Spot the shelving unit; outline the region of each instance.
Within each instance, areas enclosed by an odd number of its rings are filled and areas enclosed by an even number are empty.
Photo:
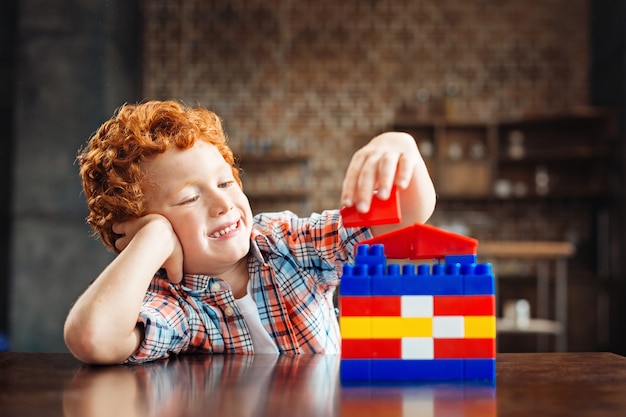
[[[606,162],[610,152],[610,138],[614,137],[615,128],[613,115],[602,110],[588,109],[584,111],[546,117],[532,117],[494,122],[471,122],[439,120],[414,122],[409,119],[398,120],[394,125],[394,129],[408,132],[416,138],[441,198],[477,198],[578,197],[596,197],[608,193],[610,171]]]
[[[272,153],[244,154],[239,156],[238,161],[242,170],[241,176],[245,191],[250,201],[253,213],[290,210],[300,214],[308,214],[310,210],[309,198],[310,192],[310,171],[309,166],[310,156],[306,154],[298,154],[271,152]]]
[[[534,196],[577,197],[586,198],[606,195],[609,191],[609,168],[607,162],[609,158],[612,125],[610,115],[599,111],[571,114],[550,117],[501,122],[498,126],[498,148],[496,177],[512,184],[527,184],[527,195]],[[540,184],[542,175],[546,184]]]

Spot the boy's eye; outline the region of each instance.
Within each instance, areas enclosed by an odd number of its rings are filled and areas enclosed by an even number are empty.
[[[226,181],[219,184],[218,187],[221,188],[226,188],[230,186],[235,182],[231,180],[230,181]]]
[[[180,203],[182,205],[192,203],[198,200],[199,197],[197,196],[193,196],[184,200]]]

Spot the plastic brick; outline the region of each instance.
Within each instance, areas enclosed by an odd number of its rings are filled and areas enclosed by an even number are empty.
[[[486,380],[495,381],[496,377],[496,359],[466,359],[464,365],[464,379],[469,380]]]
[[[465,338],[496,338],[496,322],[494,316],[465,316]]]
[[[365,268],[355,268],[355,265],[344,264],[342,278],[341,277],[340,295],[371,295],[371,281],[370,277],[367,273],[363,274]]]
[[[432,381],[455,380],[464,380],[465,368],[464,359],[444,359],[422,360],[403,360],[382,359],[371,361],[372,379],[379,381],[392,381],[413,380]]]
[[[495,358],[495,339],[471,339],[459,338],[457,339],[434,339],[434,358]]]
[[[342,358],[402,358],[402,339],[346,339],[342,341]]]
[[[373,338],[391,338],[414,337],[432,337],[432,318],[379,317],[371,316],[372,324],[371,332]]]
[[[461,295],[459,296],[436,296],[433,300],[433,305],[434,315],[472,315],[476,316],[485,315],[495,315],[495,295]]]
[[[400,296],[344,296],[340,298],[340,311],[342,316],[400,316],[402,311],[402,304]]]
[[[371,364],[372,360],[368,359],[342,359],[340,369],[340,376],[341,380],[348,381],[368,381],[372,380]]]
[[[372,338],[372,317],[368,316],[341,316],[339,320],[342,338],[347,339],[355,339]]]
[[[415,223],[415,224],[363,241],[362,244],[384,244],[386,256],[391,259],[440,259],[449,254],[475,254],[477,250],[478,240],[450,232],[426,224]]]
[[[390,196],[387,200],[383,200],[375,196],[372,198],[369,211],[366,213],[359,213],[354,206],[350,207],[345,207],[340,210],[344,227],[358,227],[401,223],[401,215],[399,201],[399,195],[395,186],[390,191]]]

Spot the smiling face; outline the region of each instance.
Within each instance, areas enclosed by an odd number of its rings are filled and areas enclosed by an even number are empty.
[[[249,250],[252,224],[252,212],[247,198],[233,176],[232,168],[224,159],[215,146],[198,140],[191,148],[184,150],[172,147],[152,160],[142,162],[142,170],[145,176],[142,186],[147,207],[146,212],[161,214],[169,220],[182,246],[184,257],[183,272],[190,274],[205,274],[220,277],[231,272],[245,260]]]

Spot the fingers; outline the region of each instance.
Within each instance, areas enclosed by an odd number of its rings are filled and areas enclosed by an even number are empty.
[[[412,158],[406,155],[407,154],[402,154],[397,165],[396,173],[395,175],[394,184],[401,189],[406,189],[409,185],[413,176],[416,166],[416,161]]]
[[[392,153],[387,153],[382,155],[377,165],[377,172],[376,174],[378,179],[377,184],[377,197],[384,201],[389,198],[392,188],[394,184],[398,166],[398,162],[402,154]]]
[[[356,206],[357,211],[364,213],[369,211],[372,197],[376,192],[379,199],[385,200],[389,198],[391,190],[394,184],[401,189],[406,189],[412,180],[417,162],[420,158],[416,143],[413,137],[405,133],[397,132],[388,132],[380,135],[371,140],[367,145],[355,153],[347,169],[342,191],[342,204],[349,207]]]
[[[130,241],[130,236],[127,235],[127,227],[125,227],[125,223],[114,223],[112,226],[112,231],[118,235],[114,243],[116,249],[121,252],[127,247]]]
[[[159,242],[163,244],[171,243],[167,251],[171,250],[167,258],[163,262],[162,266],[167,272],[168,279],[175,283],[180,283],[184,277],[183,268],[183,251],[182,246],[170,222],[164,216],[157,214],[150,214],[123,222],[113,224],[112,229],[114,233],[120,235],[115,242],[115,248],[120,252],[126,249],[140,232],[143,236],[159,236]]]
[[[122,235],[115,240],[115,248],[119,251],[117,252],[122,252],[128,245],[130,243],[130,239],[126,236]]]
[[[368,212],[371,204],[371,199],[375,193],[379,199],[385,200],[389,198],[391,190],[394,184],[405,189],[410,179],[413,166],[410,159],[405,157],[401,152],[390,150],[382,152],[365,152],[357,153],[349,165],[344,181],[342,195],[342,203],[346,206],[356,206],[357,210],[362,213]]]
[[[344,206],[351,207],[355,204],[356,196],[355,190],[356,191],[359,178],[358,178],[364,158],[361,154],[361,152],[356,152],[349,164],[348,168],[346,172],[342,186],[342,190],[341,201]]]

